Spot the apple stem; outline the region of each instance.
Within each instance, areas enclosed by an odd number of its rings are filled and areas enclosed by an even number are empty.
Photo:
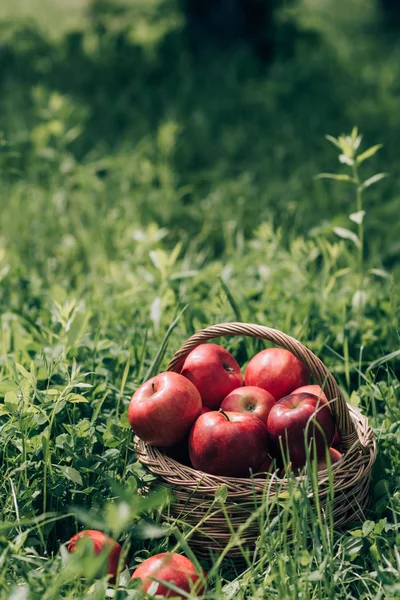
[[[219,411],[225,418],[227,421],[231,421],[230,420],[227,414],[220,408]]]

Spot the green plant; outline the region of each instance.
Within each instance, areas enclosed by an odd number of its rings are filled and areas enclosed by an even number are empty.
[[[349,240],[356,246],[358,254],[359,285],[353,297],[353,305],[357,307],[361,315],[364,310],[366,301],[365,278],[365,255],[364,232],[364,220],[366,213],[363,201],[363,194],[364,190],[377,183],[387,176],[387,173],[377,173],[364,180],[360,179],[359,167],[367,160],[373,157],[383,144],[378,144],[360,152],[362,137],[358,132],[358,128],[354,127],[350,135],[342,135],[337,138],[330,135],[325,136],[339,151],[338,160],[350,170],[350,174],[346,173],[322,173],[317,176],[321,178],[350,183],[353,187],[355,194],[355,204],[356,212],[349,214],[349,219],[357,225],[357,234],[348,228],[340,227],[334,227],[333,231],[341,238]]]

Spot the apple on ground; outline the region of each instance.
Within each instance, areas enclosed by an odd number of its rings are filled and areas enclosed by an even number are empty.
[[[329,449],[330,461],[332,466],[337,463],[343,458],[343,454],[331,447]],[[326,454],[318,459],[318,471],[325,470],[328,468]]]
[[[207,413],[200,416],[193,425],[189,439],[189,451],[191,463],[195,469],[215,475],[231,477],[250,477],[250,471],[256,473],[267,458],[268,452],[268,436],[267,429],[260,419],[249,414],[230,412],[226,413],[221,410]]]
[[[137,567],[130,579],[138,578],[142,581],[141,592],[148,592],[151,596],[162,597],[171,597],[175,598],[186,599],[191,592],[195,593],[196,597],[202,595],[204,591],[204,583],[206,576],[204,572],[202,573],[203,577],[199,576],[198,572],[192,562],[184,556],[176,553],[167,553],[158,554],[147,559]],[[182,591],[182,594],[163,584],[163,583],[172,585]]]
[[[290,352],[281,348],[270,348],[262,351],[255,355],[248,363],[244,376],[245,386],[254,386],[259,387],[267,391],[277,400],[282,398],[293,392],[297,388],[309,383],[310,375],[306,366]]]
[[[234,390],[221,402],[221,409],[227,412],[240,412],[250,414],[257,417],[266,425],[271,408],[276,404],[275,400],[271,394],[261,388],[253,386],[245,386]]]
[[[186,358],[181,371],[181,374],[193,383],[200,393],[204,406],[214,410],[218,409],[223,399],[233,390],[243,385],[243,380],[240,368],[234,357],[224,348],[216,344],[202,344],[194,348]]]
[[[153,446],[169,447],[179,443],[188,433],[193,423],[201,413],[202,405],[200,394],[194,385],[186,378],[176,372],[164,372],[147,381],[139,387],[132,397],[128,411],[128,418],[131,426],[140,439]]]
[[[104,551],[108,556],[106,570],[111,576],[111,581],[115,580],[118,569],[119,560],[122,549],[119,543],[114,540],[102,532],[97,530],[84,530],[71,537],[68,543],[67,550],[71,553],[75,552],[82,539],[86,539],[91,541],[93,546],[93,553],[96,555],[100,555]]]
[[[292,394],[303,393],[310,393],[314,394],[328,403],[329,402],[327,397],[320,385],[307,385],[299,388],[293,391]],[[341,442],[339,434],[337,427],[335,430],[335,434],[334,438],[331,445],[337,449],[340,449]]]
[[[310,449],[310,453],[313,454],[315,444],[317,458],[324,456],[325,448],[331,446],[335,431],[335,424],[328,404],[312,394],[306,393],[299,393],[290,395],[278,401],[269,414],[267,427],[275,455],[283,463],[290,461],[295,469],[303,467],[306,462],[306,444]]]

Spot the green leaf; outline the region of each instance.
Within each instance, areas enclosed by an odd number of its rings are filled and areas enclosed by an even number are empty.
[[[342,151],[342,147],[339,141],[334,137],[330,135],[325,135],[325,138],[329,141],[339,149]]]
[[[319,570],[315,570],[315,571],[310,572],[308,576],[307,575],[307,580],[311,582],[314,581],[322,581],[324,577],[323,572],[322,574]]]
[[[159,366],[164,356],[165,352],[167,348],[169,338],[176,327],[178,323],[180,318],[185,311],[189,305],[185,305],[182,310],[181,310],[168,328],[166,332],[159,348],[152,362],[147,371],[143,381],[146,381],[152,377],[154,373],[158,371]]]
[[[350,398],[349,399],[349,403],[351,406],[358,407],[360,403],[360,398],[357,392],[354,390],[351,394]]]
[[[340,154],[338,158],[340,163],[350,165],[348,166],[352,166],[354,164],[354,160],[345,154]]]
[[[125,366],[121,382],[120,389],[120,394],[122,395],[124,391],[126,382],[128,377],[130,366],[131,356],[131,352],[129,352],[128,358],[126,363]]]
[[[302,566],[307,566],[312,562],[312,558],[310,554],[307,550],[302,550],[302,551],[298,553],[296,559],[298,563]]]
[[[18,398],[15,392],[13,391],[9,391],[5,394],[4,403],[7,405],[17,405],[18,403]]]
[[[371,157],[381,148],[382,148],[383,144],[378,144],[371,147],[359,155],[356,159],[358,164],[360,164],[366,160]]]
[[[361,310],[364,310],[368,298],[367,293],[365,290],[356,290],[356,291],[353,296],[352,301],[352,308],[354,312],[357,312]]]
[[[380,497],[384,496],[388,494],[390,489],[388,480],[384,479],[380,479],[374,487],[374,494],[376,497]]]
[[[357,235],[349,229],[341,227],[334,227],[333,230],[335,234],[344,239],[348,239],[352,241],[357,247],[358,248],[360,248],[360,241]]]
[[[370,273],[376,276],[384,278],[391,278],[391,274],[386,271],[382,269],[373,268],[369,270],[369,274]]]
[[[63,473],[65,477],[74,483],[79,485],[83,485],[82,479],[80,473],[75,469],[71,467],[67,466],[58,465],[57,468]]]
[[[346,554],[348,557],[353,559],[359,554],[362,549],[364,545],[363,539],[362,538],[358,538],[350,537],[345,540],[344,545],[345,550]]]
[[[226,502],[228,495],[228,489],[226,485],[220,485],[222,486],[218,487],[215,493],[215,500],[224,503]]]
[[[387,518],[382,518],[384,519],[380,519],[378,523],[376,523],[374,530],[374,534],[379,535],[384,531],[387,524]]]
[[[346,174],[339,174],[325,173],[321,173],[317,175],[317,178],[322,179],[330,179],[339,181],[350,182],[355,183],[355,180],[350,176]]]
[[[17,384],[12,380],[7,379],[9,380],[3,380],[0,384],[0,394],[6,393],[8,391],[13,391],[18,392],[19,388]]]
[[[376,543],[375,543],[370,546],[369,551],[371,555],[376,562],[381,563],[381,556],[378,548]]]
[[[362,210],[357,212],[356,212],[349,215],[350,220],[358,224],[361,224],[363,221],[366,211]]]
[[[82,395],[81,394],[71,393],[73,394],[69,394],[67,398],[67,401],[71,403],[88,403],[88,399]]]
[[[388,174],[386,173],[379,173],[375,175],[364,181],[359,187],[360,191],[361,191],[374,184],[378,182],[384,178],[388,176]]]
[[[368,537],[371,532],[375,529],[375,522],[370,520],[368,520],[364,522],[362,528],[362,532],[364,537]]]
[[[16,362],[15,365],[20,374],[26,379],[30,381],[31,381],[32,377],[30,373],[20,364]]]
[[[382,365],[399,356],[400,356],[400,349],[398,349],[372,362],[366,370],[367,372]]]

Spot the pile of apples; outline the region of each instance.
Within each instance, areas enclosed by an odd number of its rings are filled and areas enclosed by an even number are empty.
[[[136,435],[148,444],[158,447],[175,460],[209,474],[231,477],[248,477],[265,473],[274,469],[284,470],[289,466],[297,473],[305,466],[308,448],[311,459],[317,461],[318,470],[327,469],[327,462],[337,463],[343,455],[336,449],[340,443],[327,398],[319,385],[310,385],[310,375],[307,367],[289,351],[279,348],[269,348],[258,353],[249,361],[243,376],[235,358],[223,347],[211,343],[197,346],[186,358],[180,373],[164,372],[143,383],[133,395],[128,410],[129,422]]]

